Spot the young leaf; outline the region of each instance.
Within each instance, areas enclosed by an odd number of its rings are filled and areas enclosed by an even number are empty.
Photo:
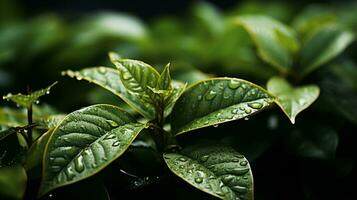
[[[276,20],[267,16],[251,15],[246,16],[241,16],[236,18],[235,22],[240,25],[248,32],[251,37],[257,48],[258,53],[262,60],[268,63],[274,67],[280,72],[285,73],[291,68],[293,61],[294,54],[299,50],[299,44],[294,32],[288,27]]]
[[[162,73],[161,74],[157,83],[157,87],[156,88],[160,90],[171,90],[171,85],[170,68],[169,70],[170,63],[166,65]]]
[[[231,78],[213,78],[194,84],[187,89],[177,101],[173,109],[172,116],[172,128],[177,135],[186,132],[196,129],[243,118],[253,114],[265,108],[273,102],[273,97],[264,89],[250,82],[241,79]]]
[[[93,67],[91,68],[86,68],[79,71],[74,72],[69,70],[63,72],[62,75],[67,75],[78,80],[86,80],[90,82],[100,86],[108,90],[114,94],[122,99],[134,109],[148,119],[152,119],[156,116],[156,112],[154,107],[150,104],[144,103],[142,99],[138,96],[128,91],[123,84],[119,76],[119,71],[111,68],[103,67]]]
[[[4,198],[15,199],[23,199],[23,197],[25,193],[27,182],[27,177],[26,172],[23,167],[19,165],[15,165],[15,166],[8,167],[4,167],[0,168],[0,197],[6,199]]]
[[[38,100],[38,98],[44,95],[49,94],[50,90],[53,86],[57,84],[57,82],[56,82],[44,89],[38,90],[30,94],[26,95],[20,93],[16,94],[15,95],[10,93],[5,96],[3,96],[3,99],[10,101],[10,100],[17,104],[18,105],[23,107],[28,108],[34,103]]]
[[[295,124],[295,119],[296,115],[308,107],[316,100],[319,95],[319,87],[315,85],[311,85],[300,87],[294,88],[285,80],[281,78],[277,77],[273,77],[268,81],[267,86],[269,92],[276,96],[275,101],[277,104],[289,118],[292,124]]]
[[[248,161],[240,154],[231,148],[212,146],[213,147],[196,148],[177,153],[164,153],[164,160],[171,171],[184,180],[193,186],[207,193],[222,199],[231,200],[239,199],[246,200],[253,200],[253,178]]]
[[[302,69],[300,70],[303,76],[304,76],[311,72],[332,59],[338,55],[347,48],[347,46],[353,42],[354,38],[353,33],[342,29],[336,26],[328,26],[323,28],[314,34],[306,41],[301,50],[301,61],[300,65]]]
[[[172,81],[171,88],[172,86],[172,91],[170,96],[165,101],[165,105],[164,116],[166,117],[171,113],[174,106],[179,97],[182,95],[185,89],[187,84],[184,84],[178,81]]]
[[[125,152],[125,151],[139,133],[146,125],[138,123],[126,112],[114,106],[101,104],[87,107],[69,114],[54,131],[48,142],[45,151],[43,165],[43,176],[39,194],[41,196],[53,189],[76,182],[89,177],[97,173]]]
[[[140,99],[147,104],[156,105],[156,94],[152,90],[152,88],[156,88],[157,83],[160,77],[160,75],[154,68],[147,64],[143,62],[135,60],[127,59],[120,59],[113,62],[116,66],[119,71],[121,81],[127,90],[132,94]]]

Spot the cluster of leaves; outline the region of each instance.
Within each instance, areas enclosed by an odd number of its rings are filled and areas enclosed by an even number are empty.
[[[348,180],[354,165],[353,157],[355,136],[351,136],[357,122],[356,98],[357,84],[357,70],[354,40],[356,31],[355,4],[327,6],[313,5],[300,10],[284,4],[269,4],[245,3],[224,13],[209,3],[198,3],[193,8],[189,19],[171,17],[158,19],[147,26],[135,18],[113,13],[100,14],[85,18],[75,24],[68,24],[55,15],[36,18],[30,23],[0,23],[0,65],[7,66],[14,63],[24,69],[46,55],[46,60],[40,62],[43,66],[72,65],[83,66],[98,62],[108,50],[114,50],[126,57],[138,57],[152,63],[158,63],[161,75],[154,68],[143,62],[121,58],[113,53],[110,57],[116,68],[104,67],[87,68],[76,71],[64,71],[63,74],[81,80],[86,80],[102,87],[119,97],[122,102],[96,89],[89,94],[71,85],[72,90],[57,94],[61,106],[80,102],[93,103],[102,102],[114,104],[122,108],[105,104],[90,106],[70,114],[61,121],[64,116],[50,108],[42,106],[33,106],[33,123],[29,123],[26,110],[36,101],[35,95],[8,96],[25,109],[16,110],[5,107],[0,109],[1,142],[0,165],[24,164],[30,183],[40,179],[41,159],[43,163],[41,194],[95,175],[87,181],[65,187],[93,188],[104,199],[108,198],[106,190],[111,191],[106,177],[105,185],[100,181],[106,173],[123,175],[123,186],[133,189],[163,181],[168,173],[148,168],[165,169],[165,164],[178,176],[196,188],[218,197],[230,199],[237,196],[247,200],[253,198],[252,173],[248,162],[236,149],[247,157],[254,168],[257,196],[262,198],[287,199],[291,198],[278,191],[273,194],[263,189],[285,181],[290,187],[280,189],[301,194],[298,198],[313,199],[339,197],[339,193],[349,193],[349,184],[336,185],[334,180]],[[22,166],[0,168],[2,194],[19,199],[25,191],[26,175]],[[281,120],[280,114],[270,110],[248,121],[217,126],[222,123],[239,119],[246,119],[274,103],[282,109],[294,126]],[[266,84],[266,89],[250,82],[235,78],[210,78],[212,73],[220,76],[243,77],[261,85]],[[49,77],[55,79],[59,71],[42,67],[37,74],[57,74]],[[309,106],[321,93],[320,97],[307,113],[295,120],[297,114]],[[323,192],[325,187],[335,187],[328,196]],[[6,73],[0,69],[1,80],[6,84]],[[138,164],[148,166],[137,170],[130,157]],[[20,175],[13,181],[7,181],[12,173]],[[171,76],[169,66],[162,67],[167,60],[171,60]],[[298,181],[283,179],[294,174],[305,174],[290,178]],[[280,166],[270,167],[273,161],[281,163]],[[266,175],[269,170],[277,171],[272,176]],[[277,157],[288,157],[283,164]],[[58,196],[62,194],[60,188],[53,193]],[[193,131],[206,134],[182,134]],[[322,178],[325,172],[330,174],[329,179]],[[31,190],[37,191],[39,186],[35,184]],[[221,142],[212,146],[211,140]],[[63,99],[63,96],[72,96],[70,100]],[[8,146],[17,147],[9,152]],[[101,187],[92,187],[94,182]]]

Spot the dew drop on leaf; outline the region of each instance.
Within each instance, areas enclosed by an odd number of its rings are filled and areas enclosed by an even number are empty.
[[[113,142],[112,146],[115,147],[116,147],[120,146],[120,142],[118,141],[114,141],[116,142]]]
[[[252,110],[250,109],[248,109],[244,111],[246,112],[244,113],[248,114],[252,113]]]
[[[241,162],[240,163],[241,166],[245,166],[249,163],[247,161],[243,161]]]
[[[248,103],[248,106],[254,109],[261,109],[263,106],[263,104],[256,102],[252,103]]]
[[[239,87],[240,85],[241,84],[237,81],[233,80],[231,80],[228,85],[229,88],[231,89],[235,89]]]
[[[119,126],[115,121],[111,120],[106,120],[106,121],[110,126],[114,127],[118,127]]]
[[[99,70],[99,71],[101,74],[105,74],[107,71],[104,67],[100,67]]]
[[[77,172],[82,172],[84,169],[83,157],[81,156],[80,156],[76,159],[75,160],[75,168]]]
[[[214,127],[215,128],[216,128],[220,125],[216,124],[212,126]]]
[[[217,93],[215,91],[211,90],[207,95],[206,93],[205,99],[209,101],[214,99],[215,98]]]
[[[197,177],[193,180],[195,180],[195,182],[199,184],[203,182],[203,179],[201,177]]]
[[[186,162],[188,160],[186,158],[182,157],[181,156],[178,160],[182,162]]]

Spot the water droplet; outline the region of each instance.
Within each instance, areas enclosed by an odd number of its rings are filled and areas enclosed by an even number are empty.
[[[113,134],[108,134],[110,135],[106,135],[103,139],[104,140],[108,140],[116,138],[117,137]]]
[[[67,180],[70,181],[74,178],[75,175],[73,170],[72,166],[68,166],[70,167],[66,168],[65,173],[67,177]]]
[[[248,121],[250,119],[247,117],[245,117],[244,120]]]
[[[112,146],[115,147],[116,147],[120,146],[120,142],[118,141],[114,141],[116,142],[113,142]]]
[[[76,76],[77,81],[78,80],[82,80],[82,77],[80,76]]]
[[[182,162],[186,162],[187,160],[188,159],[184,157],[180,157],[178,160]]]
[[[215,91],[211,90],[207,95],[206,93],[205,99],[209,101],[214,99],[216,97],[217,93]]]
[[[233,114],[237,114],[238,113],[238,109],[234,109],[230,112]]]
[[[180,165],[179,167],[180,169],[184,169],[184,165]]]
[[[193,170],[192,169],[188,169],[187,172],[187,173],[192,174],[193,172]]]
[[[84,169],[83,158],[84,157],[80,156],[75,160],[75,168],[77,172],[82,172]]]
[[[261,109],[263,106],[263,104],[256,102],[252,102],[254,103],[248,103],[248,106],[254,109]]]
[[[212,126],[214,127],[215,128],[216,128],[220,125],[216,124]]]
[[[239,108],[241,111],[245,111],[245,107],[244,106],[240,106]]]
[[[241,162],[240,163],[241,166],[245,166],[249,163],[247,161],[243,161]]]
[[[246,114],[251,114],[252,112],[252,110],[250,109],[248,109],[246,110],[245,111]]]
[[[100,67],[99,70],[99,71],[101,74],[105,74],[107,71],[104,67]]]
[[[200,159],[202,162],[206,162],[209,158],[211,156],[207,155],[204,155],[200,157]]]
[[[50,94],[50,93],[49,89],[47,92],[46,90],[46,94]]]
[[[194,180],[195,182],[199,184],[203,182],[203,179],[200,177],[196,177]]]
[[[122,78],[125,80],[127,80],[131,78],[132,77],[130,73],[129,72],[125,72],[122,74]]]
[[[231,89],[235,89],[239,87],[240,85],[240,83],[239,82],[235,80],[231,80],[228,85],[229,88]]]
[[[244,158],[244,156],[242,155],[238,155],[235,157],[240,158]]]
[[[114,127],[118,127],[119,126],[118,123],[114,122],[116,121],[110,120],[106,120],[106,121],[110,126]]]
[[[230,96],[230,94],[228,93],[224,93],[223,96],[224,99],[228,99]]]

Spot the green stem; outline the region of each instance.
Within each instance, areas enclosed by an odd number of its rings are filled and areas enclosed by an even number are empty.
[[[28,125],[29,125],[33,124],[33,120],[32,113],[33,115],[32,103],[27,110]],[[28,128],[28,133],[27,135],[29,144],[30,146],[32,143],[32,127]]]

